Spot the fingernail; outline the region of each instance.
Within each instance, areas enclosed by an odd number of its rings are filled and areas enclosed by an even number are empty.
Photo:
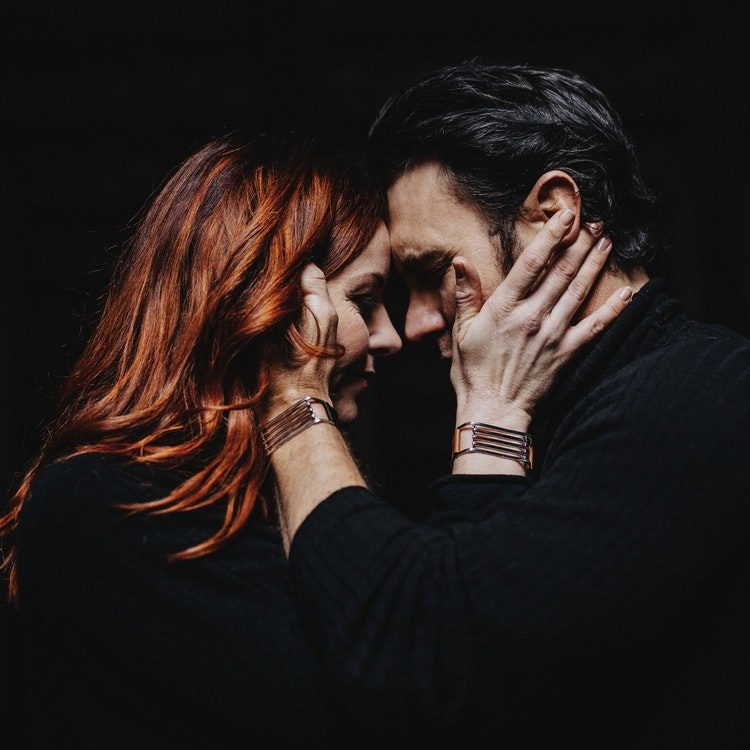
[[[575,215],[574,211],[569,209],[565,209],[560,217],[560,221],[566,226],[572,224]]]
[[[628,301],[631,297],[633,293],[633,289],[628,286],[624,287],[619,294],[620,299],[624,301]]]
[[[604,237],[599,240],[595,246],[593,250],[600,252],[605,252],[611,249],[612,244],[609,238]]]
[[[454,262],[453,265],[456,278],[456,281],[459,281],[463,280],[465,276],[465,272],[464,268],[463,263],[459,262]]]

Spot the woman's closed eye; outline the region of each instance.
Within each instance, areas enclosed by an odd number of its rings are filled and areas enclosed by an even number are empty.
[[[364,319],[366,319],[370,317],[375,309],[381,304],[381,300],[378,297],[371,293],[359,293],[355,294],[351,294],[349,298],[357,308]]]

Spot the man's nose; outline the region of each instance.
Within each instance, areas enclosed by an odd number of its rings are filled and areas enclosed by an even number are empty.
[[[434,337],[444,332],[447,325],[445,317],[437,301],[429,296],[411,294],[406,313],[404,327],[405,338],[411,343],[415,343],[430,337]]]

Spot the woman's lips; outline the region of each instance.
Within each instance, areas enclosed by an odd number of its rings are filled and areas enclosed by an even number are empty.
[[[374,371],[354,371],[345,374],[344,380],[347,382],[352,383],[363,389],[368,388],[370,381],[374,375]]]

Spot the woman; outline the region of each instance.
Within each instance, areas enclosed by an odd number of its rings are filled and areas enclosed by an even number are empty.
[[[270,362],[314,355],[333,363],[330,387],[334,406],[344,424],[357,417],[357,400],[374,370],[374,358],[396,352],[402,345],[382,303],[389,266],[389,245],[381,196],[360,168],[322,158],[310,143],[259,138],[248,142],[233,137],[213,141],[185,160],[153,199],[112,282],[98,327],[66,382],[57,416],[41,453],[23,479],[1,523],[11,598],[16,603],[25,650],[23,662],[33,721],[27,722],[30,747],[48,748],[63,742],[79,748],[247,747],[262,739],[265,747],[336,745],[349,728],[332,706],[315,653],[309,648],[286,587],[285,562],[267,470],[270,435],[259,426],[258,409],[269,410]],[[306,345],[298,329],[303,303],[301,279],[315,265],[326,275],[339,326],[334,348]]]

